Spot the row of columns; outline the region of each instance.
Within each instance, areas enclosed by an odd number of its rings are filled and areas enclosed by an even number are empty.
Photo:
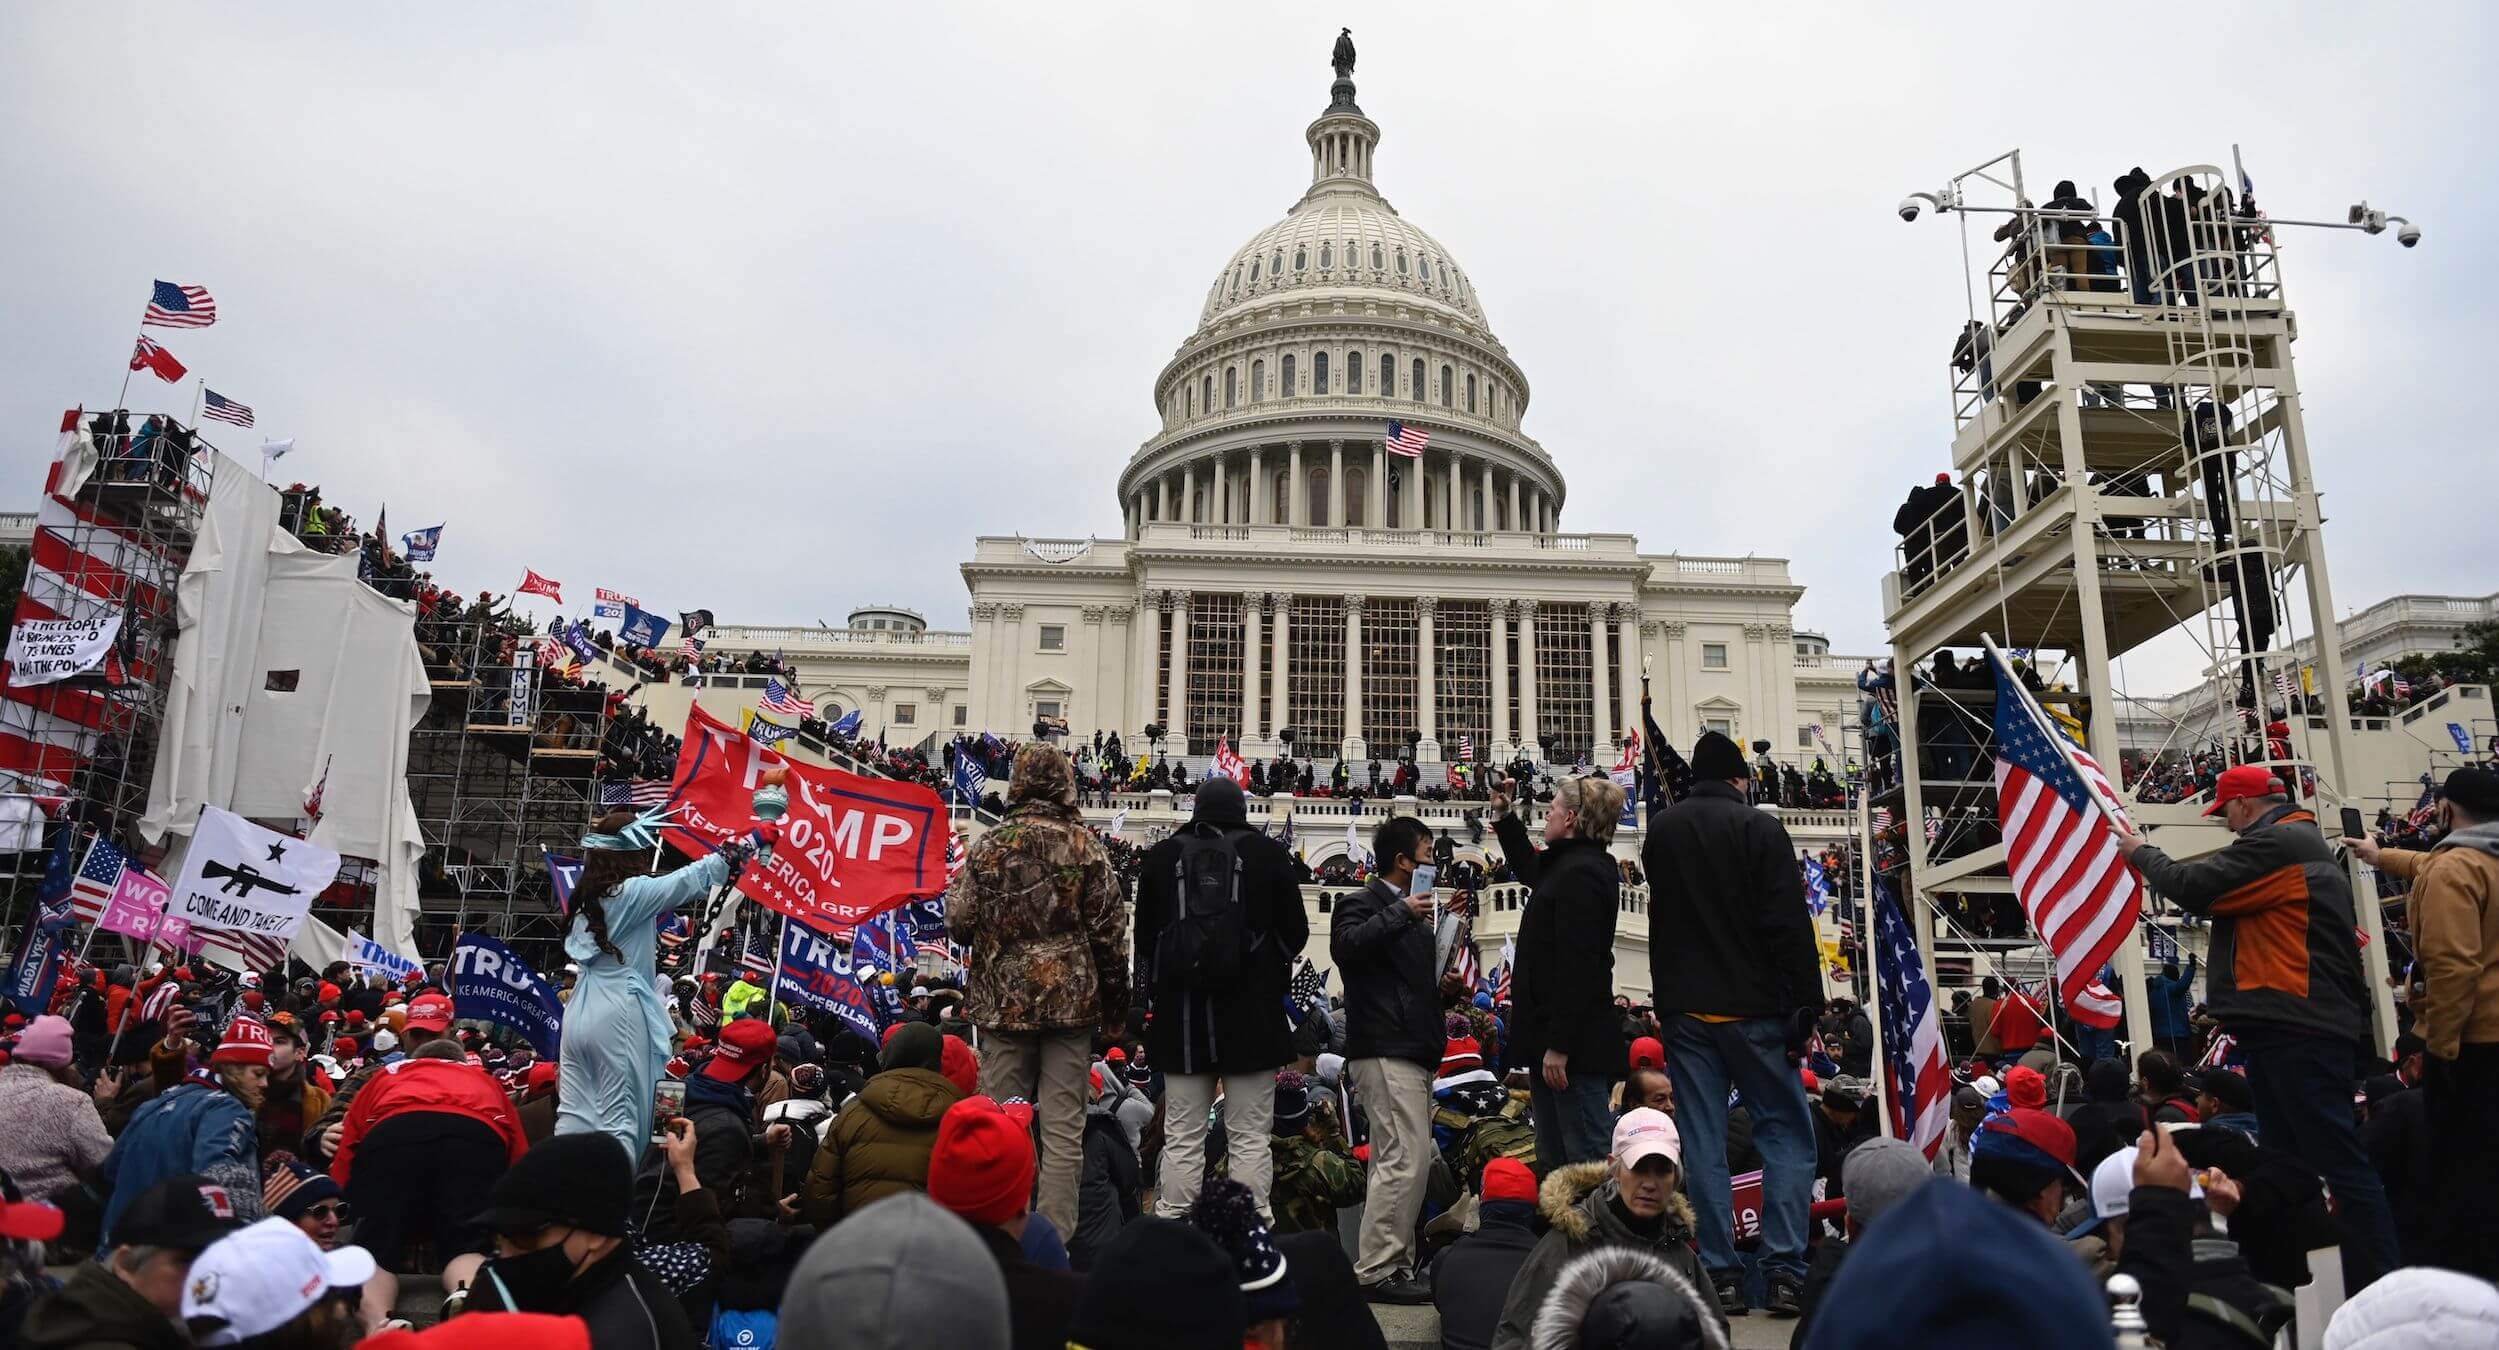
[[[1166,522],[1388,528],[1386,485],[1392,462],[1384,443],[1355,444],[1326,441],[1327,492],[1318,512],[1311,511],[1311,479],[1305,475],[1305,444],[1316,468],[1316,443],[1288,442],[1279,447],[1287,471],[1285,501],[1277,504],[1265,446],[1251,446],[1244,452],[1218,451],[1164,472],[1134,490],[1125,508],[1129,537],[1136,537],[1144,524]],[[1436,529],[1487,530],[1499,522],[1516,531],[1551,533],[1558,527],[1558,503],[1541,485],[1486,458],[1426,449],[1422,457],[1403,464],[1414,480],[1402,495],[1400,529],[1420,529],[1428,496]],[[1354,519],[1346,467],[1349,459],[1359,466],[1369,458],[1359,522]],[[1467,489],[1472,478],[1481,489],[1480,504]],[[1204,500],[1199,497],[1201,464],[1206,467]]]
[[[1506,758],[1523,743],[1533,746],[1538,719],[1538,673],[1535,646],[1539,606],[1534,599],[1490,598],[1491,754]],[[1242,664],[1237,720],[1245,741],[1270,742],[1289,721],[1291,593],[1244,592]],[[1593,743],[1600,751],[1612,745],[1617,724],[1628,731],[1636,724],[1639,637],[1637,605],[1600,603],[1588,605],[1591,652]],[[1170,614],[1170,662],[1160,689],[1170,736],[1184,743],[1188,721],[1188,652],[1190,591],[1147,591],[1142,615]],[[1362,734],[1365,594],[1341,596],[1345,627],[1342,754],[1355,759],[1368,753]],[[1417,597],[1417,707],[1418,757],[1427,760],[1442,759],[1437,723],[1436,595]],[[1150,621],[1142,631],[1137,688],[1145,693],[1137,724],[1154,721],[1155,665],[1161,653],[1157,627]],[[1506,655],[1513,615],[1519,644],[1517,726],[1510,721],[1510,664]],[[1619,670],[1609,656],[1609,636],[1619,641]],[[1260,716],[1261,679],[1266,681],[1267,716]],[[1182,745],[1184,751],[1212,748]]]

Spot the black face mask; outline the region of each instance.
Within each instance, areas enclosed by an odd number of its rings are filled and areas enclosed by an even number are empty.
[[[537,1312],[560,1312],[565,1306],[564,1291],[578,1272],[561,1241],[539,1250],[484,1263],[475,1282],[480,1287],[496,1289],[505,1306],[512,1311]]]

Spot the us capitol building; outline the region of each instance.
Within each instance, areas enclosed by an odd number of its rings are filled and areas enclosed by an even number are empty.
[[[1771,741],[1783,757],[1853,754],[1854,666],[1792,627],[1801,591],[1782,560],[1643,553],[1633,535],[1568,532],[1568,485],[1555,456],[1524,431],[1530,381],[1493,329],[1474,277],[1439,241],[1399,213],[1376,186],[1381,128],[1361,109],[1347,68],[1306,132],[1310,185],[1281,220],[1254,233],[1213,275],[1196,325],[1152,382],[1156,427],[1118,474],[1118,538],[980,537],[961,571],[971,596],[969,632],[931,630],[911,611],[871,605],[839,630],[723,626],[714,648],[784,650],[828,719],[852,709],[897,744],[964,731],[1027,735],[1038,717],[1063,717],[1076,737],[1116,729],[1133,752],[1160,726],[1159,750],[1204,760],[1224,737],[1248,759],[1275,755],[1289,733],[1297,757],[1393,760],[1409,743],[1429,782],[1460,753],[1606,765],[1637,720],[1640,673],[1650,670],[1659,724],[1683,748],[1704,728]],[[1390,421],[1429,437],[1419,459],[1390,453]]]

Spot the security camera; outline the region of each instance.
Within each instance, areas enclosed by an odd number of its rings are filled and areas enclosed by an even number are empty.
[[[2417,225],[2407,221],[2401,224],[2397,231],[2397,239],[2400,245],[2406,248],[2415,247],[2421,239],[2422,231]]]
[[[1897,208],[1900,218],[1905,222],[1914,222],[1920,213],[1921,207],[1920,199],[1913,195],[1902,199]]]

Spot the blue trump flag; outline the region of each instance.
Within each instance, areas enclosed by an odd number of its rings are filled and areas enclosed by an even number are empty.
[[[542,1059],[558,1056],[564,1006],[558,991],[507,946],[481,933],[463,933],[454,948],[451,977],[455,1017],[493,1021],[518,1031]]]
[[[444,524],[437,525],[409,532],[403,536],[404,552],[410,562],[430,562],[435,560]]]
[[[832,735],[852,739],[858,735],[863,724],[863,711],[855,709],[844,715],[828,728]]]
[[[794,1004],[834,1015],[873,1043],[881,1036],[881,1023],[869,994],[856,977],[850,953],[841,950],[827,934],[802,921],[790,918],[784,926],[779,963],[774,980],[777,996]]]
[[[73,879],[73,852],[77,831],[72,824],[55,826],[56,836],[37,897],[36,908],[17,955],[6,976],[6,995],[19,1012],[30,1018],[47,1012],[58,975],[67,932],[76,925],[70,892]]]
[[[577,657],[588,664],[600,660],[601,653],[592,638],[586,622],[576,619],[565,634],[563,639]]]
[[[571,896],[580,879],[585,864],[582,858],[546,850],[544,856],[550,878],[551,890],[559,908],[559,913],[569,915]]]
[[[648,648],[657,647],[670,627],[671,623],[658,615],[629,604],[625,605],[625,618],[618,628],[617,636],[620,641]]]
[[[906,902],[896,913],[913,939],[922,944],[943,941],[946,937],[944,897],[939,895]]]

